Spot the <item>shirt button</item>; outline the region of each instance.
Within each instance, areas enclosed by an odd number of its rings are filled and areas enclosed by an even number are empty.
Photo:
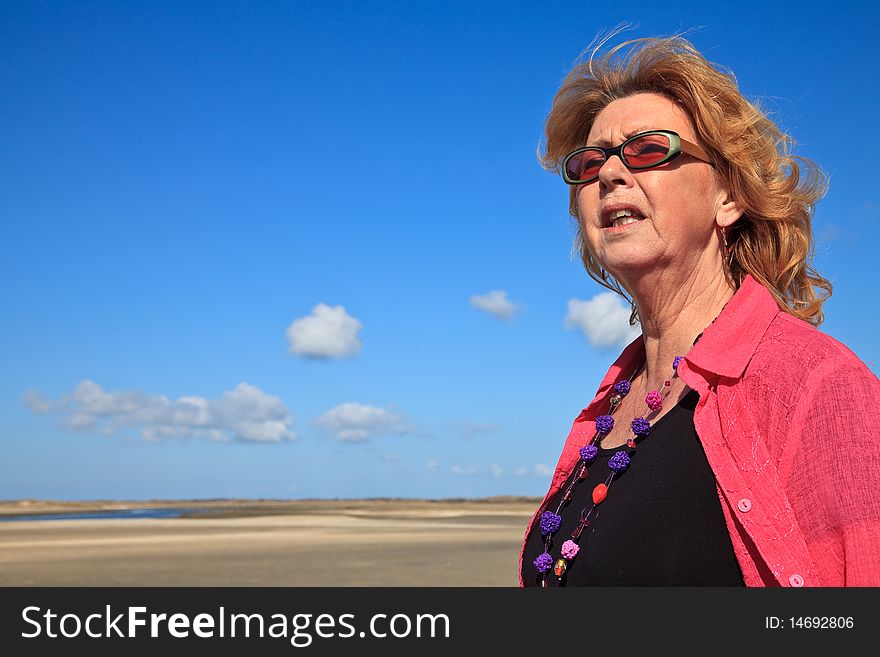
[[[746,498],[741,498],[738,503],[737,506],[740,511],[744,513],[749,512],[752,507],[752,504],[750,500]]]
[[[798,574],[792,574],[789,578],[789,582],[792,587],[803,587],[804,581],[802,577]]]

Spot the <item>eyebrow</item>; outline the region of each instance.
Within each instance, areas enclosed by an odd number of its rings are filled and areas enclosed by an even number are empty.
[[[628,130],[623,133],[623,141],[635,135],[640,133],[658,129],[645,124],[642,125]],[[599,139],[595,143],[587,145],[603,146],[608,147],[612,146],[611,142],[606,139]]]

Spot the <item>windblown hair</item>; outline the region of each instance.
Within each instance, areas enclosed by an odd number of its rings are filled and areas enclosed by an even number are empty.
[[[545,124],[546,147],[540,157],[543,167],[559,173],[564,155],[585,144],[596,116],[612,101],[639,93],[657,93],[676,103],[689,117],[699,142],[708,153],[716,171],[745,212],[726,232],[731,255],[725,275],[736,290],[749,273],[771,292],[781,309],[816,326],[824,320],[821,305],[832,294],[832,285],[809,265],[814,255],[811,222],[816,203],[827,191],[827,176],[810,160],[791,154],[792,141],[760,109],[742,96],[732,73],[717,69],[681,36],[629,40],[599,54],[609,37],[599,42],[586,61],[575,66],[562,83]],[[588,274],[600,284],[628,298],[618,282],[593,255],[578,223],[576,245]],[[576,186],[571,187],[569,212],[577,219]],[[827,292],[819,297],[814,287]]]

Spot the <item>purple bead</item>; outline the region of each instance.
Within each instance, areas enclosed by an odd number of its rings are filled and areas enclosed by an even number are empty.
[[[541,516],[540,525],[542,535],[545,536],[555,533],[559,528],[562,520],[561,516],[549,511],[545,511]]]
[[[579,452],[582,459],[586,462],[590,462],[595,459],[598,452],[598,448],[593,445],[587,445],[582,447]]]
[[[673,369],[676,371],[680,363],[684,358],[683,356],[676,356],[673,361]]]
[[[623,451],[618,451],[610,458],[608,464],[610,469],[619,474],[625,471],[630,466],[630,457]]]
[[[635,435],[641,437],[645,437],[649,435],[650,431],[650,423],[643,418],[637,418],[633,420],[631,427]]]
[[[631,386],[630,381],[626,380],[618,381],[614,386],[614,390],[621,395],[624,396],[630,391]]]
[[[543,573],[547,572],[551,568],[553,564],[553,558],[548,552],[544,552],[536,558],[533,562],[538,572]]]
[[[599,432],[606,433],[610,432],[613,428],[614,424],[614,418],[610,415],[601,415],[597,417],[595,422],[596,426],[596,430]]]

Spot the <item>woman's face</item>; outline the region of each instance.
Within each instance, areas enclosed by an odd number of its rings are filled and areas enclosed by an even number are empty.
[[[673,160],[656,168],[644,170],[629,170],[616,155],[604,162],[597,181],[579,186],[577,194],[578,214],[583,237],[597,261],[627,287],[646,273],[661,269],[673,275],[685,276],[718,258],[718,242],[713,237],[716,215],[728,196],[710,165],[682,153]],[[687,115],[668,98],[652,93],[642,93],[610,102],[597,116],[588,137],[587,145],[616,146],[634,134],[653,129],[673,130],[688,141],[698,143]],[[620,209],[631,209],[638,222],[616,227],[611,226],[611,216]]]

